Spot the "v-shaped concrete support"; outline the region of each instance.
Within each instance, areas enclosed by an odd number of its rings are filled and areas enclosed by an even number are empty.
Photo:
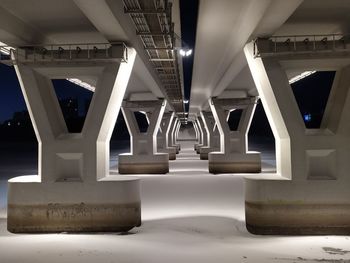
[[[203,145],[203,132],[199,124],[198,118],[196,118],[193,122],[193,126],[195,130],[196,134],[196,137],[197,143],[194,144],[194,150],[197,151],[198,147],[202,147]]]
[[[263,174],[250,179],[246,179],[246,220],[247,228],[250,232],[258,234],[291,234],[295,235],[324,234],[333,234],[350,235],[350,196],[349,192],[350,182],[349,172],[350,168],[350,94],[349,90],[350,76],[350,57],[348,53],[339,53],[335,51],[325,53],[321,52],[295,53],[291,55],[279,54],[268,56],[254,57],[254,51],[253,43],[249,43],[244,49],[248,64],[271,127],[275,137],[277,173],[270,175]],[[292,90],[287,77],[286,70],[300,71],[311,70],[335,70],[336,74],[322,121],[320,129],[306,129]]]
[[[203,160],[208,160],[208,154],[211,152],[218,151],[220,148],[219,143],[220,139],[220,135],[217,128],[216,127],[216,123],[213,115],[212,112],[208,111],[203,111],[200,113],[207,135],[208,133],[207,145],[199,148],[200,155],[200,159]]]
[[[261,162],[260,153],[254,152],[248,152],[248,148],[247,135],[254,112],[256,104],[256,97],[252,98],[224,99],[213,98],[209,100],[209,104],[216,122],[220,135],[220,152],[213,152],[208,154],[209,166],[209,173],[257,173],[261,171]],[[227,120],[231,110],[235,110],[238,109],[242,109],[242,112],[237,131],[231,131],[227,122]]]
[[[166,153],[157,153],[157,135],[166,105],[166,100],[159,100],[157,101],[127,101],[123,102],[122,111],[130,134],[131,146],[131,152],[126,154],[120,154],[119,157],[118,167],[119,173],[124,174],[164,174],[169,172],[169,155]],[[140,132],[134,113],[136,111],[141,111],[146,112],[149,120],[149,126],[146,133]]]
[[[180,144],[176,143],[176,131],[179,124],[179,121],[177,117],[174,117],[170,125],[170,127],[168,135],[168,146],[171,147],[175,147],[176,149],[176,154],[178,154],[180,150]]]
[[[158,143],[158,152],[162,152],[170,154],[169,155],[169,160],[175,160],[176,158],[176,147],[170,147],[168,144],[168,137],[170,133],[171,124],[176,113],[172,112],[167,112],[169,113],[164,113],[163,116],[158,133],[157,137]]]
[[[8,230],[12,232],[53,232],[72,231],[76,232],[85,231],[124,231],[141,224],[139,185],[139,179],[113,177],[109,175],[109,142],[134,63],[136,52],[132,49],[128,49],[129,58],[127,63],[111,61],[103,63],[94,61],[83,65],[71,63],[66,64],[44,65],[37,64],[25,65],[18,63],[15,66],[25,100],[39,144],[39,151],[38,176],[29,176],[14,178],[9,181],[8,208]],[[69,77],[73,73],[86,74],[91,73],[98,77],[96,88],[82,132],[73,134],[68,132],[58,101],[52,86],[51,77]]]
[[[200,148],[204,147],[208,147],[209,135],[205,127],[203,119],[201,116],[198,116],[197,121],[198,126],[202,134],[202,143],[196,147],[196,150],[197,154],[200,154]]]

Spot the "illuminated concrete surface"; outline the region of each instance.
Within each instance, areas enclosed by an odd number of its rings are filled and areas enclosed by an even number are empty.
[[[130,136],[130,153],[126,153],[119,155],[119,164],[118,169],[120,174],[137,174],[141,173],[164,174],[169,171],[169,154],[167,153],[157,152],[157,135],[163,115],[166,105],[166,100],[160,100],[158,101],[136,101],[134,102],[124,101],[122,108],[122,110]],[[135,111],[142,111],[146,114],[149,125],[146,132],[141,132],[134,114]]]
[[[157,136],[157,146],[158,152],[162,153],[168,153],[169,155],[169,160],[175,160],[176,158],[176,154],[177,150],[176,147],[170,147],[169,144],[169,138],[167,137],[171,136],[170,134],[171,124],[176,113],[172,112],[168,112],[163,114],[163,116]]]
[[[222,263],[243,262],[260,262],[264,263],[277,262],[346,262],[350,260],[350,238],[343,236],[306,236],[302,237],[280,236],[256,236],[248,233],[245,227],[244,202],[244,178],[240,175],[212,175],[207,172],[207,161],[199,160],[199,156],[193,151],[193,142],[182,143],[182,150],[176,161],[170,163],[170,173],[166,175],[140,175],[142,186],[141,190],[143,223],[140,228],[136,228],[126,235],[108,234],[62,234],[20,235],[12,234],[6,231],[6,209],[2,206],[0,224],[0,250],[2,262],[26,262],[30,263],[47,262],[48,257],[52,263],[71,262],[85,262],[90,263],[101,262],[142,263],[167,262],[196,262],[201,263],[218,262]],[[262,158],[263,170],[269,169],[266,165],[265,158],[269,163],[271,157],[263,154]]]
[[[52,63],[49,67],[36,64],[26,65],[17,61],[15,68],[32,122],[38,142],[38,174],[31,176],[19,176],[9,180],[7,226],[9,231],[16,233],[78,231],[124,231],[140,224],[140,205],[139,180],[135,178],[109,177],[109,143],[126,88],[132,71],[136,55],[135,50],[129,48],[129,56],[130,60],[126,63],[114,62],[107,63],[91,62],[84,66],[78,65],[65,65]],[[59,76],[67,77],[78,72],[85,72],[87,67],[98,78],[93,102],[89,110],[81,134],[69,133],[57,100],[51,80]]]
[[[209,166],[209,172],[214,174],[223,173],[261,173],[261,162],[260,153],[256,152],[248,152],[248,133],[250,125],[255,110],[257,98],[252,97],[251,98],[235,99],[220,99],[212,98],[209,102],[214,118],[216,122],[216,126],[220,134],[220,146],[219,151],[213,151],[208,154]],[[238,110],[242,108],[242,114],[238,123],[237,130],[231,130],[227,121],[232,110]]]
[[[276,139],[276,149],[277,171],[273,180],[263,178],[247,179],[246,204],[247,226],[251,232],[263,234],[350,234],[350,207],[348,186],[350,182],[348,172],[350,168],[348,160],[349,130],[348,116],[350,107],[348,85],[349,81],[350,59],[349,54],[327,54],[299,55],[253,58],[253,48],[249,43],[245,48],[246,57],[270,123],[271,127]],[[320,129],[307,129],[302,119],[289,83],[286,72],[296,67],[301,68],[313,68],[317,70],[331,69],[336,71],[336,75]]]

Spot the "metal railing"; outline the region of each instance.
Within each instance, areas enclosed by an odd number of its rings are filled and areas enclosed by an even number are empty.
[[[104,43],[64,44],[30,45],[16,47],[4,46],[0,46],[0,63],[13,64],[17,62],[25,63],[46,62],[80,61],[101,60],[119,60],[122,62],[127,62],[128,58],[127,48],[125,44],[121,42],[115,43]]]
[[[267,38],[258,38],[254,40],[254,56],[257,57],[264,55],[271,55],[285,53],[283,54],[293,53],[328,52],[346,51],[350,51],[350,36],[342,34],[326,34],[324,35],[304,35],[282,36],[274,36]]]

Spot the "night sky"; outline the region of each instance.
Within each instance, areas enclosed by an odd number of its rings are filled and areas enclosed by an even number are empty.
[[[189,0],[180,0],[180,7],[181,13],[180,11],[181,21],[181,34],[183,42],[183,46],[189,46],[187,47],[193,50],[192,56],[187,57],[183,57],[184,84],[184,94],[185,100],[190,100],[191,86],[192,74],[193,64],[195,49],[194,50],[196,37],[197,17],[198,13],[199,1],[195,0],[187,1]],[[189,103],[186,106],[186,111],[188,111]]]
[[[26,106],[23,97],[17,77],[14,68],[0,63],[0,123],[8,119],[11,119],[14,112],[19,111],[26,110]]]

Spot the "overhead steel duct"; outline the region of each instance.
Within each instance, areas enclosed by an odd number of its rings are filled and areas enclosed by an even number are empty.
[[[161,81],[167,99],[177,114],[184,112],[184,100],[183,91],[181,86],[177,55],[177,51],[175,48],[175,39],[174,26],[171,13],[172,7],[172,3],[165,0],[156,0],[152,1],[148,0],[124,0],[125,9],[125,13],[129,14],[133,21],[135,26],[137,35],[141,38],[145,51],[148,55],[151,62]]]

